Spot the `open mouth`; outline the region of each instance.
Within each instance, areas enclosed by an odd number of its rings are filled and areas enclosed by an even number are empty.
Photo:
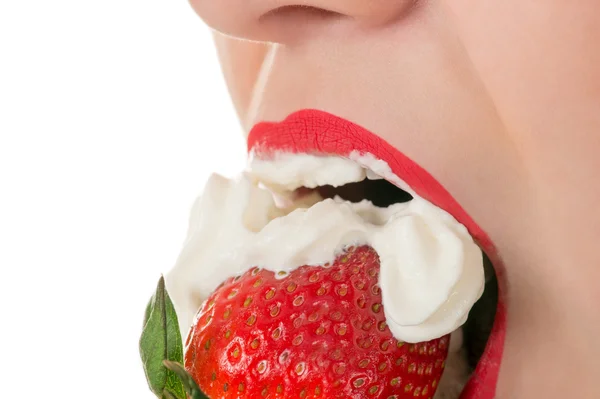
[[[355,203],[367,200],[375,206],[383,208],[396,204],[409,202],[417,196],[446,211],[465,227],[482,250],[486,269],[486,286],[484,294],[471,310],[469,318],[462,328],[465,339],[464,345],[472,372],[468,383],[461,394],[461,398],[490,399],[494,397],[504,342],[505,318],[502,296],[502,265],[488,236],[453,198],[429,173],[381,138],[350,122],[327,113],[314,110],[304,110],[291,115],[281,123],[261,123],[255,126],[248,136],[248,149],[253,158],[251,165],[253,174],[280,197],[281,207],[308,207],[325,198],[338,198]],[[310,162],[295,163],[293,154],[300,154]]]

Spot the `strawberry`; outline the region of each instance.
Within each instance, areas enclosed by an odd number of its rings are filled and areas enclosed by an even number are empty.
[[[358,248],[350,247],[331,264],[320,266],[301,266],[287,275],[254,268],[242,275],[226,280],[202,305],[186,341],[185,366],[202,390],[211,398],[387,398],[431,398],[442,374],[448,350],[449,336],[423,343],[410,344],[395,340],[386,324],[378,281],[379,257],[371,247],[363,246]]]

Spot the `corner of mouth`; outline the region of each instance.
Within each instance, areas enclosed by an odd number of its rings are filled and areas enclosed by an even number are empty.
[[[482,302],[491,300],[495,311],[482,314],[489,320],[485,342],[477,342],[477,352],[472,360],[473,372],[461,395],[462,399],[492,399],[495,395],[504,344],[506,321],[504,294],[504,268],[493,243],[485,232],[438,181],[422,167],[377,135],[351,122],[323,111],[307,109],[296,112],[279,122],[262,122],[254,126],[248,137],[248,151],[252,158],[261,161],[281,160],[289,155],[303,155],[317,157],[333,157],[352,162],[371,172],[369,178],[356,175],[353,181],[342,184],[320,184],[318,179],[307,185],[302,181],[287,187],[288,191],[307,192],[317,190],[322,198],[340,196],[355,202],[366,199],[379,206],[387,206],[391,203],[408,202],[415,196],[422,198],[449,214],[467,229],[472,238],[482,250],[486,272],[485,295],[470,312],[479,312],[478,307],[484,308]],[[466,338],[471,339],[467,330]]]

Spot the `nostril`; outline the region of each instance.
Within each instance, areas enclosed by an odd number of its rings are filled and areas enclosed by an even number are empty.
[[[268,23],[278,20],[283,23],[304,23],[318,21],[326,21],[346,18],[350,18],[346,15],[333,11],[317,7],[305,5],[286,5],[271,10],[260,17],[259,22]]]
[[[189,0],[195,10],[204,21],[215,30],[230,36],[261,42],[272,42],[287,45],[294,45],[308,42],[312,37],[343,37],[356,33],[361,34],[365,30],[386,25],[402,17],[406,11],[419,0],[220,0]]]
[[[269,10],[261,15],[257,21],[264,38],[270,41],[291,45],[307,41],[312,37],[320,36],[326,34],[330,34],[332,29],[343,29],[346,24],[339,22],[348,21],[355,19],[347,14],[325,8],[305,5],[286,5]]]

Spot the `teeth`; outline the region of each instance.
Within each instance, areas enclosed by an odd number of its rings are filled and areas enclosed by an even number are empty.
[[[269,190],[271,193],[274,201],[277,208],[282,210],[287,213],[299,208],[308,208],[323,200],[323,199],[317,191],[312,191],[304,193],[290,192],[284,194],[275,192]]]
[[[366,169],[366,178],[370,180],[380,180],[384,178],[370,169]]]
[[[378,159],[370,153],[361,153],[358,151],[354,151],[349,154],[349,159],[357,163],[363,167],[374,172],[376,175],[383,176],[384,179],[393,184],[414,197],[419,197],[404,181],[394,174],[388,164],[384,160]]]
[[[294,203],[293,198],[292,196],[286,196],[282,194],[269,190],[272,194],[276,207],[280,209],[283,209],[292,207]],[[264,185],[263,188],[267,188]]]

